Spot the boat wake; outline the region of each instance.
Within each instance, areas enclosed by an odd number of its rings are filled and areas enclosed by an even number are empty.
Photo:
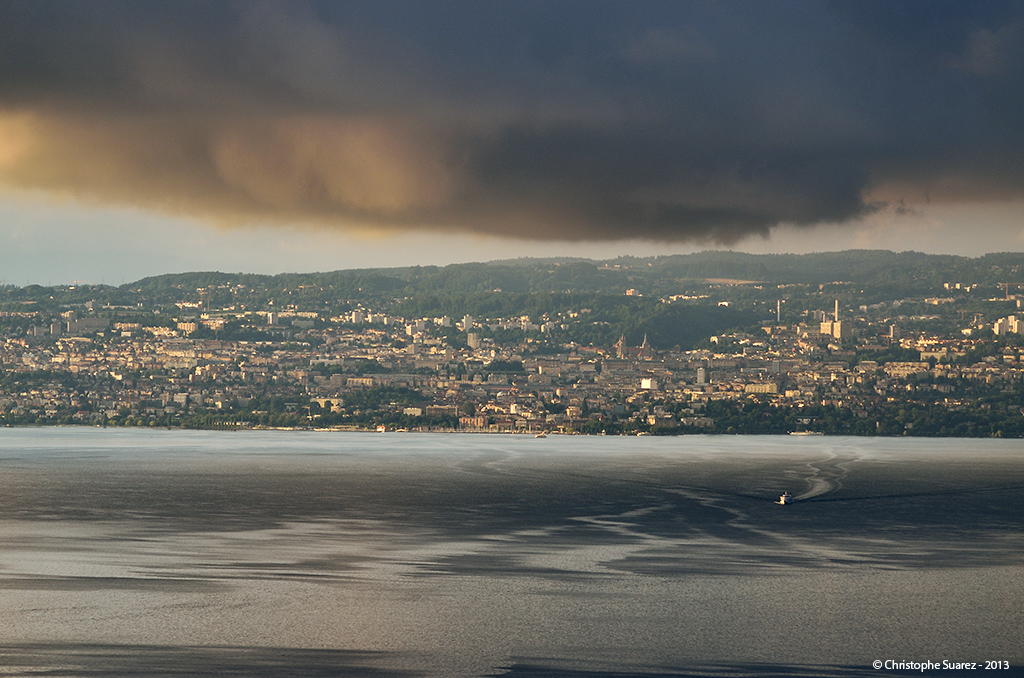
[[[807,483],[807,490],[793,497],[793,501],[801,501],[821,496],[834,491],[842,487],[842,481],[848,474],[847,466],[852,460],[831,464],[839,456],[831,452],[825,460],[808,462],[806,465],[810,472],[808,476],[802,479]]]
[[[794,497],[792,501],[799,501],[808,499],[822,495],[832,491],[836,488],[836,484],[825,479],[821,478],[811,478],[807,480],[810,486],[808,490]]]

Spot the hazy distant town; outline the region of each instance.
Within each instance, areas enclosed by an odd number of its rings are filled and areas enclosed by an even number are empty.
[[[764,433],[1018,437],[1024,435],[1024,387],[1021,357],[1024,335],[1022,254],[986,260],[863,252],[797,257],[720,254],[609,262],[528,260],[424,269],[362,271],[284,276],[189,274],[162,276],[117,287],[82,285],[3,287],[0,303],[0,422],[9,425],[91,425],[236,429],[273,427],[351,430],[451,430],[477,432],[625,434]],[[845,272],[852,280],[818,278]]]

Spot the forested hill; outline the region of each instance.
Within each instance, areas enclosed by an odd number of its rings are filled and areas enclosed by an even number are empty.
[[[626,257],[604,261],[573,259],[523,259],[437,266],[346,270],[321,273],[266,275],[213,273],[187,273],[156,276],[125,285],[121,288],[150,295],[173,288],[194,289],[213,285],[242,284],[252,287],[293,289],[304,286],[331,289],[336,296],[347,298],[371,298],[382,294],[390,297],[423,294],[469,294],[499,290],[506,293],[557,292],[619,294],[632,287],[647,295],[675,293],[681,283],[714,279],[753,281],[771,284],[823,284],[839,281],[903,291],[904,295],[932,289],[946,281],[961,281],[987,285],[1021,281],[1020,272],[1024,265],[1024,253],[998,253],[976,258],[908,252],[899,253],[877,250],[853,250],[833,253],[758,255],[721,251],[647,258]]]
[[[450,265],[269,275],[198,272],[155,276],[117,287],[94,285],[0,287],[0,309],[13,331],[24,333],[52,324],[54,317],[68,310],[107,317],[111,321],[175,326],[178,321],[206,313],[233,318],[274,310],[311,314],[318,318],[339,318],[359,308],[402,318],[460,317],[558,319],[557,326],[573,328],[562,340],[608,346],[624,335],[633,346],[647,337],[654,347],[691,346],[709,336],[737,328],[754,327],[776,315],[791,321],[839,303],[848,310],[889,303],[903,315],[934,316],[935,304],[913,311],[914,304],[971,290],[958,306],[944,307],[952,315],[941,322],[977,316],[990,323],[1016,309],[983,305],[983,301],[1024,288],[1023,253],[990,254],[979,258],[863,250],[803,255],[759,255],[714,251],[686,255],[594,261],[579,259],[525,259]],[[235,336],[231,325],[223,336]]]
[[[976,258],[903,252],[858,250],[800,255],[757,255],[719,251],[646,258],[625,257],[603,261],[576,259],[524,259],[436,266],[342,270],[333,272],[262,275],[241,273],[199,272],[159,275],[116,287],[100,285],[1,287],[0,310],[56,310],[90,302],[107,307],[154,309],[202,301],[204,307],[255,310],[289,306],[295,309],[337,313],[361,306],[414,317],[431,314],[459,317],[462,313],[514,317],[626,303],[632,309],[667,297],[706,294],[715,283],[724,290],[734,283],[747,283],[746,288],[797,285],[812,289],[838,282],[862,304],[887,299],[933,296],[944,292],[944,282],[978,285],[978,294],[996,296],[1002,283],[1024,283],[1024,253],[991,254]],[[736,299],[738,291],[711,295],[716,299]],[[775,305],[776,294],[765,289],[760,295]]]

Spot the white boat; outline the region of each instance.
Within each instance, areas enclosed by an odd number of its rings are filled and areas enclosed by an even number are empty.
[[[546,433],[545,432],[542,432],[535,434],[534,438],[546,438],[548,437]]]
[[[779,501],[775,502],[781,505],[785,505],[791,503],[792,503],[792,497],[788,491],[785,491],[780,497]]]

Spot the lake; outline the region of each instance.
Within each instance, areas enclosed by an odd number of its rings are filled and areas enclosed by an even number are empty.
[[[953,675],[951,670],[872,669],[872,662],[1010,662],[998,675],[1024,675],[1024,445],[1022,441],[764,436],[608,437],[392,433],[220,432],[74,428],[0,429],[0,674],[98,677],[247,676],[318,678],[329,676],[500,676],[517,677]],[[796,501],[787,507],[772,503],[787,489]]]

